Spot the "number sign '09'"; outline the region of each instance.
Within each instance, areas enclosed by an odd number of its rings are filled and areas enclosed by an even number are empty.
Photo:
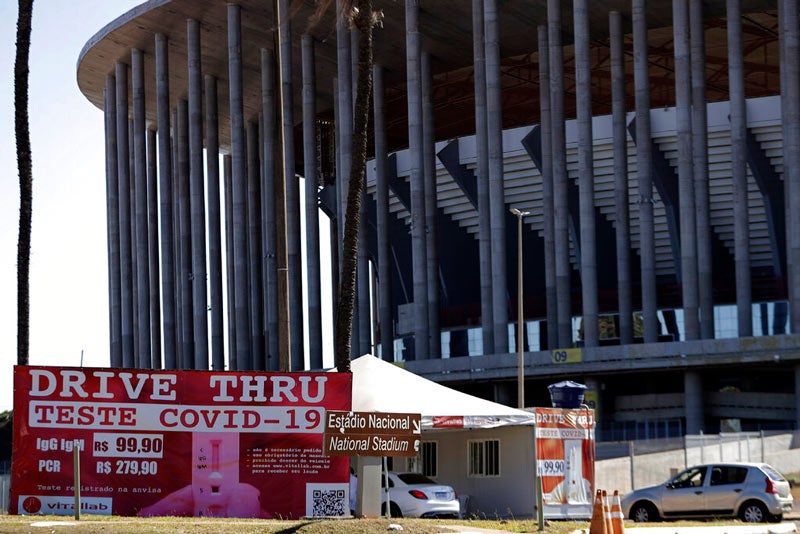
[[[350,512],[345,498],[350,468],[347,458],[330,458],[322,452],[325,412],[351,408],[352,375],[348,373],[282,373],[134,370],[17,366],[14,373],[15,408],[11,513],[74,515],[73,448],[79,447],[82,513],[151,516],[155,515],[287,518],[314,515],[344,515]]]

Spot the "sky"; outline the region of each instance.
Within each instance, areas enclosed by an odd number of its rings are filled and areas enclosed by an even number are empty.
[[[77,59],[85,43],[106,24],[143,0],[34,0],[30,58],[29,105],[33,167],[33,209],[30,286],[30,365],[109,366],[108,301],[103,113],[80,93],[76,80]],[[0,411],[12,408],[13,370],[17,357],[16,265],[19,217],[19,186],[14,128],[13,72],[15,57],[17,2],[4,0],[0,2],[0,73],[0,122],[0,265]]]

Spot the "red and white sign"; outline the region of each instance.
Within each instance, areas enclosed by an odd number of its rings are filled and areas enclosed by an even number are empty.
[[[537,475],[542,478],[542,489],[545,507],[545,515],[551,517],[582,517],[587,509],[590,517],[594,494],[594,456],[595,447],[594,434],[595,422],[593,409],[534,408],[535,418]]]
[[[14,422],[11,513],[74,515],[73,447],[80,447],[81,511],[95,514],[297,518],[308,515],[343,515],[348,513],[349,459],[335,458],[323,454],[323,435],[326,411],[351,409],[352,374],[348,373],[273,373],[72,368],[17,366],[14,372]]]

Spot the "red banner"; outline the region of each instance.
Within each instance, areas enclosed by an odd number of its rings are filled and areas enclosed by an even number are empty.
[[[537,474],[542,477],[542,489],[545,505],[591,505],[593,501],[594,473],[594,433],[595,423],[593,410],[581,409],[535,408],[536,426],[536,446]]]
[[[293,518],[309,516],[348,514],[349,459],[323,455],[324,412],[351,409],[352,374],[346,373],[279,373],[70,368],[17,366],[14,375],[14,421],[11,513],[74,515],[73,447],[80,447],[81,512],[97,514]]]

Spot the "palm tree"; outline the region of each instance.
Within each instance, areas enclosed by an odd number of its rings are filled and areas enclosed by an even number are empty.
[[[29,361],[29,284],[32,202],[32,164],[28,112],[29,57],[33,0],[19,0],[14,80],[15,102],[15,129],[17,158],[20,187],[20,215],[17,265],[18,275],[17,301],[18,305],[18,347],[17,364],[26,366]]]
[[[352,156],[352,161],[343,234],[342,259],[342,266],[336,316],[335,341],[335,361],[338,372],[350,372],[350,356],[352,325],[354,309],[359,232],[359,216],[365,177],[369,107],[372,85],[373,41],[372,28],[381,21],[381,14],[373,12],[372,0],[358,0],[351,3],[349,13],[340,13],[339,16],[349,16],[351,23],[359,31],[358,52],[358,79],[354,113]]]

